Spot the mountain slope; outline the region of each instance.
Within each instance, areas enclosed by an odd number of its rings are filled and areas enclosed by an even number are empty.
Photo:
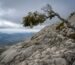
[[[0,57],[0,65],[75,65],[75,39],[72,38],[68,36],[69,34],[74,32],[73,29],[69,28],[65,26],[64,28],[60,30],[56,30],[56,27],[60,24],[58,23],[56,24],[54,24],[50,26],[48,26],[43,29],[38,33],[34,35],[31,39],[31,40],[21,43],[14,45],[10,47],[9,48],[9,49],[2,53],[2,55]]]

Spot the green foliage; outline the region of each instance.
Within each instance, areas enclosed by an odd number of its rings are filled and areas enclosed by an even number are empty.
[[[31,13],[33,12],[29,12],[27,16],[23,17],[23,22],[24,26],[30,26],[32,29],[32,27],[42,23],[44,23],[45,20],[49,18],[50,19],[51,19],[56,16],[56,14],[52,9],[51,5],[47,4],[46,7],[42,8],[43,11],[47,13],[45,14],[44,14],[37,12],[38,11]]]
[[[75,39],[75,33],[71,33],[71,35],[70,33],[68,37],[74,39]]]
[[[64,27],[64,22],[61,22],[60,24],[56,26],[56,30],[60,30],[64,28],[65,26]]]
[[[24,26],[30,26],[32,28],[34,26],[44,22],[46,20],[46,16],[44,14],[38,13],[37,11],[35,12],[31,13],[33,12],[29,12],[27,16],[23,17],[23,22]]]
[[[23,18],[23,22],[24,26],[30,26],[32,28],[34,26],[44,22],[46,19],[51,19],[55,17],[56,15],[63,23],[61,23],[58,27],[57,25],[57,29],[63,28],[65,26],[63,24],[64,22],[67,26],[67,27],[71,28],[75,30],[75,27],[71,25],[68,21],[69,20],[67,20],[63,18],[57,13],[52,9],[51,5],[47,4],[44,8],[41,9],[46,13],[44,14],[38,13],[37,11],[32,13],[33,12],[29,12],[29,14],[25,17]],[[70,17],[74,15],[74,13],[72,13]]]

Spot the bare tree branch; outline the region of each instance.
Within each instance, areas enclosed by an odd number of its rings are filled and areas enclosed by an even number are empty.
[[[42,9],[42,10],[47,13],[47,14],[46,18],[50,18],[51,19],[56,16],[62,21],[65,23],[66,23],[67,27],[71,28],[75,30],[75,27],[71,25],[69,21],[64,19],[65,18],[62,18],[59,14],[52,10],[52,9],[51,5],[47,4],[49,5],[45,5],[47,6]]]

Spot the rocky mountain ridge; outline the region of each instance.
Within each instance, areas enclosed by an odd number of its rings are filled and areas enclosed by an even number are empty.
[[[32,37],[30,41],[29,39],[28,41],[17,44],[10,47],[4,52],[1,54],[0,59],[0,65],[75,65],[75,39],[73,37],[69,37],[69,35],[74,36],[74,34],[72,35],[69,33],[74,33],[74,30],[65,26],[65,27],[62,28],[64,29],[56,30],[56,27],[61,23],[57,23],[55,24],[54,24],[50,26],[48,26],[43,29]],[[75,17],[73,16],[72,16],[74,20]]]

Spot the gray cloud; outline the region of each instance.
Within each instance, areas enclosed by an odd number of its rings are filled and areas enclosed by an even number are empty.
[[[42,2],[42,0],[36,1],[38,0],[33,1],[35,0],[1,0],[0,3],[1,3],[0,7],[2,12],[1,11],[1,15],[0,18],[3,19],[4,19],[16,22],[20,22],[21,21],[23,16],[24,16],[30,11],[40,10],[41,7],[43,7],[41,6],[45,4],[45,2],[41,4],[38,3]],[[44,0],[44,1],[45,1],[46,0]],[[14,11],[15,11],[15,12],[14,13]]]
[[[30,11],[36,11],[36,10],[40,11],[41,7],[43,7],[45,4],[50,3],[55,11],[59,12],[63,17],[66,13],[67,15],[65,16],[69,15],[67,14],[71,12],[74,10],[75,10],[74,4],[75,4],[74,1],[75,3],[75,0],[65,0],[67,1],[63,0],[62,1],[60,0],[0,0],[0,7],[1,11],[0,9],[1,14],[0,12],[0,18],[3,19],[15,22],[21,22],[23,16],[24,16]]]

